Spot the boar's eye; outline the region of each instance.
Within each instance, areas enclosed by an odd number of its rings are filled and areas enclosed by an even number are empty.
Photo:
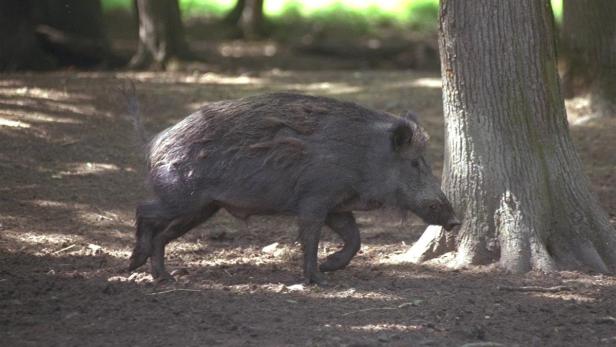
[[[412,167],[417,168],[419,168],[420,164],[418,160],[412,160],[411,163]]]

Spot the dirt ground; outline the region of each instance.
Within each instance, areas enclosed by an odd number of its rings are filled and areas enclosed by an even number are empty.
[[[327,275],[331,286],[323,288],[301,285],[299,246],[295,243],[296,229],[292,219],[272,217],[238,221],[224,212],[168,247],[167,266],[176,273],[177,283],[155,286],[145,268],[134,274],[124,272],[133,242],[133,212],[137,202],[149,195],[143,184],[144,162],[117,89],[125,78],[136,80],[146,125],[152,133],[166,127],[208,101],[238,97],[266,91],[291,90],[355,101],[374,108],[397,112],[409,109],[419,112],[433,140],[429,153],[435,168],[440,173],[443,147],[441,94],[438,74],[401,71],[296,71],[275,70],[241,74],[190,72],[152,73],[100,72],[65,72],[0,75],[0,340],[3,346],[88,346],[111,345],[152,346],[292,346],[458,346],[469,343],[487,346],[577,346],[616,345],[616,276],[574,273],[512,275],[487,268],[452,270],[396,263],[392,257],[405,251],[420,235],[425,226],[413,217],[404,220],[390,212],[357,213],[363,237],[362,250],[347,269]],[[587,122],[570,128],[596,193],[616,226],[616,120]],[[334,234],[326,231],[319,256],[330,253],[340,245]],[[584,115],[585,98],[568,102],[571,119]],[[553,287],[554,291],[511,291],[507,288],[524,286]]]

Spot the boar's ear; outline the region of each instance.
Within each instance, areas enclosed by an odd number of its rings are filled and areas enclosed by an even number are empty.
[[[413,136],[413,130],[410,125],[406,122],[398,122],[392,127],[391,134],[391,139],[392,147],[394,151],[398,152],[410,146]]]
[[[401,116],[401,118],[409,120],[415,123],[419,124],[419,118],[418,114],[412,111],[408,110]]]

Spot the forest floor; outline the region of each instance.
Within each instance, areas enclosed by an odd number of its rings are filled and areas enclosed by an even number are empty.
[[[152,134],[172,124],[206,102],[270,91],[288,90],[330,96],[397,113],[410,109],[417,111],[432,138],[428,153],[438,174],[442,167],[443,135],[441,90],[438,73],[402,71],[293,71],[276,69],[242,74],[217,72],[62,72],[0,75],[0,340],[4,346],[85,346],[114,345],[147,346],[296,346],[458,346],[468,343],[484,346],[550,346],[616,345],[616,280],[615,276],[572,272],[515,275],[488,268],[449,270],[438,267],[396,263],[393,259],[416,241],[426,226],[414,216],[404,220],[394,214],[377,211],[358,214],[364,247],[347,269],[328,274],[329,287],[301,286],[300,257],[295,224],[292,218],[260,217],[242,222],[223,212],[168,247],[167,263],[170,270],[176,270],[176,283],[155,285],[145,267],[132,274],[125,271],[133,244],[134,207],[149,195],[144,185],[144,162],[118,89],[126,78],[136,81],[146,126]],[[616,119],[586,122],[570,128],[595,192],[616,226]],[[335,250],[340,242],[327,230],[320,248],[320,257]],[[584,98],[568,104],[571,119],[584,116]],[[522,286],[553,287],[554,291],[511,291]]]

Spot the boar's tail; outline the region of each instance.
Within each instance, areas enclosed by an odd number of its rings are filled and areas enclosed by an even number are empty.
[[[126,101],[127,107],[128,112],[131,118],[134,129],[139,141],[142,148],[145,149],[149,140],[143,125],[142,121],[140,105],[138,97],[136,92],[136,88],[135,84],[132,80],[128,80],[121,88],[121,91]]]

